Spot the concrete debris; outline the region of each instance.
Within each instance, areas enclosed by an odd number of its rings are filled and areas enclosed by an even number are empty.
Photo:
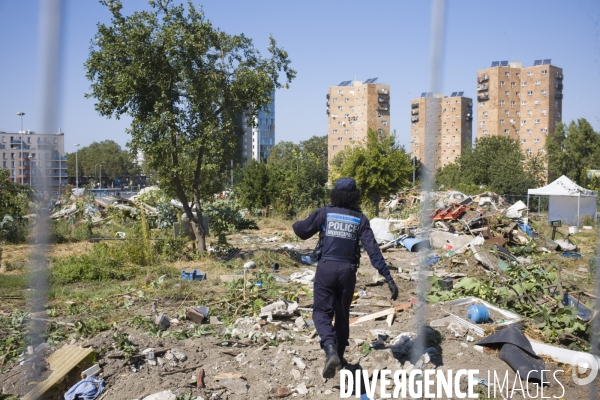
[[[271,317],[269,318],[278,317],[288,317],[292,316],[298,307],[298,303],[284,300],[281,300],[270,304],[262,308],[259,316],[260,318]]]
[[[295,390],[301,395],[305,395],[308,394],[308,390],[305,383],[302,383],[297,386],[296,386]]]
[[[161,314],[156,315],[156,316],[154,321],[156,326],[157,325],[159,329],[163,331],[167,330],[170,326],[171,324],[169,319],[166,315],[161,313]]]
[[[303,370],[306,368],[306,364],[302,361],[302,359],[298,357],[294,357],[292,360],[295,365],[301,370]]]
[[[231,392],[237,395],[244,395],[248,393],[248,388],[245,381],[241,379],[236,379],[226,378],[228,379],[223,379],[219,381],[221,385]]]
[[[150,395],[143,398],[142,400],[176,400],[177,396],[170,390],[166,390],[166,391],[161,392]]]

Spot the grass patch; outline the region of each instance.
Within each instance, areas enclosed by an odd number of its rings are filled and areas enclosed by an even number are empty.
[[[3,295],[12,295],[19,294],[28,287],[28,274],[23,273],[21,274],[4,274],[0,275],[0,293]]]

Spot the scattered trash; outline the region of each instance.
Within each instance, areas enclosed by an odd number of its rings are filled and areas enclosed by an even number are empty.
[[[467,311],[467,318],[472,321],[478,324],[485,323],[489,321],[489,311],[485,305],[478,305],[474,304],[469,307]]]
[[[160,328],[158,329],[163,331],[168,329],[169,328],[171,324],[169,319],[166,315],[161,313],[162,314],[158,314],[155,318],[155,325],[156,325]]]
[[[176,400],[177,396],[170,390],[166,390],[161,392],[150,395],[143,398],[142,400]]]
[[[89,348],[82,348],[77,346],[65,345],[47,358],[47,361],[52,371],[51,375],[45,380],[39,383],[29,392],[23,397],[23,400],[35,400],[43,396],[45,392],[57,383],[83,360],[89,355],[93,353],[93,349]]]
[[[209,308],[207,307],[188,307],[186,310],[186,319],[198,324],[202,324],[207,317],[209,313]]]
[[[244,270],[255,269],[256,267],[256,265],[254,261],[248,261],[250,262],[246,262],[243,266]]]
[[[183,269],[181,272],[181,278],[185,280],[206,280],[207,278],[207,273],[202,274],[197,270],[193,270],[193,272],[187,272]]]
[[[563,252],[562,255],[562,257],[578,259],[582,257],[582,255],[578,253],[570,252]]]
[[[99,364],[94,364],[93,366],[87,369],[81,373],[81,378],[83,379],[97,375],[100,371],[100,367]]]
[[[295,302],[281,300],[270,304],[262,308],[259,316],[260,318],[267,317],[287,317],[292,316],[298,307],[298,304]]]
[[[104,379],[97,379],[92,376],[90,376],[78,382],[65,393],[64,398],[66,400],[73,400],[77,399],[86,400],[94,400],[103,393],[104,389]]]

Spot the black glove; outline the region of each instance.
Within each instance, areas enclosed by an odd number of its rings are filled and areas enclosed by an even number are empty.
[[[387,283],[392,295],[390,299],[395,301],[398,297],[398,288],[393,279],[394,278],[389,278],[391,279],[387,280]]]

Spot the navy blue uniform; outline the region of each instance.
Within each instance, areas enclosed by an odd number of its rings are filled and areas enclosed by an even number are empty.
[[[372,231],[368,220],[362,213],[350,209],[328,206],[318,210],[310,215],[304,220],[293,223],[293,230],[298,237],[305,240],[320,232],[324,233],[322,255],[318,263],[314,285],[314,295],[313,318],[317,332],[321,339],[320,346],[335,345],[339,348],[344,348],[349,345],[349,313],[356,282],[356,272],[359,265],[358,251],[359,239],[370,258],[371,263],[386,280],[390,280],[391,276]],[[335,327],[331,324],[335,314]]]

